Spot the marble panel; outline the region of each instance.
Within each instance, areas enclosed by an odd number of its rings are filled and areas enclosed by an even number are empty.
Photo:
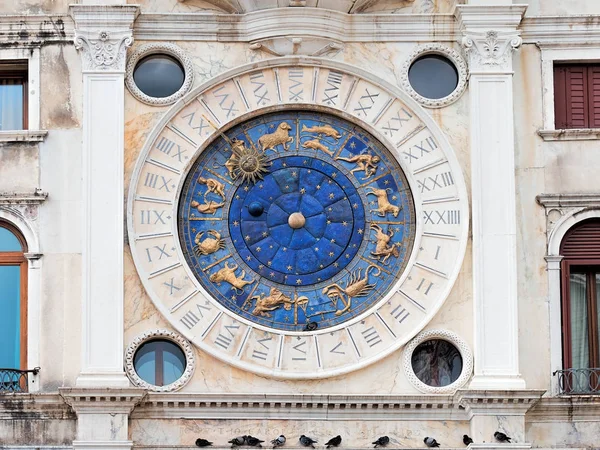
[[[37,144],[18,143],[4,144],[0,149],[0,192],[32,192],[39,187],[39,150]]]
[[[584,421],[580,422],[568,421],[563,422],[530,423],[526,425],[526,429],[527,441],[532,443],[533,447],[573,447],[598,448],[598,435],[600,432],[600,424],[596,421]]]

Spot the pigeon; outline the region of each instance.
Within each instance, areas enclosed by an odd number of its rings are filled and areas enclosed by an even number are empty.
[[[239,436],[234,438],[227,442],[230,443],[232,447],[239,446],[241,446],[245,444],[247,437],[246,435],[242,436]]]
[[[386,446],[390,441],[390,440],[388,436],[384,436],[380,437],[375,441],[371,443],[374,444],[374,448],[376,448],[379,446]]]
[[[499,441],[502,442],[506,442],[511,443],[511,438],[504,433],[498,431],[494,433],[494,437]]]
[[[473,441],[467,434],[463,435],[463,443],[467,446],[473,443]]]
[[[273,448],[275,448],[280,447],[284,445],[286,441],[286,439],[284,435],[280,435],[278,438],[271,440],[271,444],[273,444]]]
[[[428,437],[425,437],[423,440],[427,447],[439,447],[440,445],[436,440],[436,439]]]
[[[332,448],[330,447],[335,447],[339,446],[342,441],[342,439],[340,435],[337,435],[337,436],[331,439],[325,444],[327,449]]]
[[[318,324],[319,323],[315,322],[308,321],[305,326],[303,330],[304,331],[313,331],[317,329],[318,328]]]
[[[261,444],[264,441],[249,435],[247,436],[246,437],[246,443],[248,446],[257,447],[262,447]]]
[[[205,439],[199,438],[195,441],[195,445],[198,447],[207,447],[212,445],[212,442],[209,441]]]
[[[313,444],[318,442],[304,435],[301,435],[299,439],[300,443],[305,447],[308,447],[315,448]]]

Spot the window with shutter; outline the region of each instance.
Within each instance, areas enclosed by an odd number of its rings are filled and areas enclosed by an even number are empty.
[[[594,128],[600,128],[600,64],[584,64],[564,65],[554,66],[555,129]]]

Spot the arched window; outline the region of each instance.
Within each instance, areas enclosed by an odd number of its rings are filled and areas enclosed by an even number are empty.
[[[0,221],[0,354],[0,368],[26,370],[27,360],[27,279],[28,265],[25,255],[27,248],[25,240],[16,228],[7,222]]]
[[[561,244],[560,253],[563,257],[561,270],[563,347],[563,363],[565,369],[581,369],[600,368],[600,336],[598,327],[600,320],[600,219],[591,219],[582,222],[568,231],[564,237]]]

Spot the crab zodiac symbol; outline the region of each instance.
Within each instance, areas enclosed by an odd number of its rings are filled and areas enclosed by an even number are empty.
[[[196,245],[194,247],[194,252],[196,256],[207,255],[217,252],[217,251],[225,248],[225,241],[221,238],[221,234],[215,230],[208,230],[207,233],[213,236],[211,237],[207,236],[204,240],[200,240],[204,234],[204,231],[199,232],[196,236],[194,241]]]

